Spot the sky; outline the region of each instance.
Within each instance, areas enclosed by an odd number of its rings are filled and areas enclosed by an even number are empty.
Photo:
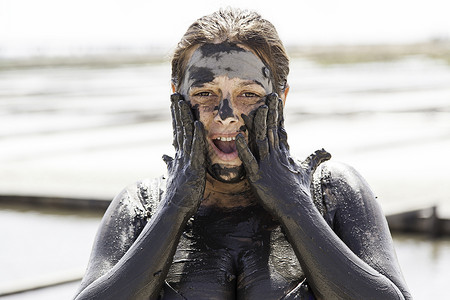
[[[226,6],[237,7],[256,10],[275,25],[283,41],[288,45],[337,44],[405,43],[427,40],[434,38],[450,38],[450,19],[448,15],[450,8],[450,0],[382,0],[374,1],[352,0],[304,0],[290,1],[232,0],[224,1],[208,0],[175,1],[125,0],[0,0],[0,54],[19,52],[25,49],[39,49],[43,51],[51,49],[81,49],[109,47],[154,47],[173,48],[190,24],[197,18]]]

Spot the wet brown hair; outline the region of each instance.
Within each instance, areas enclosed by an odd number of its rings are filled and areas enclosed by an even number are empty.
[[[175,49],[172,61],[172,82],[178,91],[181,79],[184,75],[185,68],[191,54],[190,50],[201,44],[210,43],[219,43],[226,42],[244,45],[252,50],[268,67],[271,71],[275,82],[274,86],[277,93],[281,94],[287,86],[287,78],[289,71],[289,60],[285,49],[273,24],[261,17],[258,13],[250,11],[237,9],[228,8],[222,9],[211,14],[198,19],[190,26]]]

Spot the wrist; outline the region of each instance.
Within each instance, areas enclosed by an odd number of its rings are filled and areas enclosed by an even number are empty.
[[[282,196],[271,203],[267,203],[266,206],[271,206],[270,208],[276,216],[280,219],[285,219],[296,218],[305,214],[308,213],[308,210],[315,207],[310,194],[302,192],[287,194],[283,194]]]
[[[165,210],[175,214],[178,214],[184,217],[187,216],[188,218],[192,216],[197,210],[201,200],[197,201],[194,199],[187,199],[187,196],[183,197],[177,194],[169,194],[165,197],[163,206]]]

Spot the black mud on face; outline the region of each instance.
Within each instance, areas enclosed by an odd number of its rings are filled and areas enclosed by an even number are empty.
[[[236,45],[237,44],[223,42],[223,43],[218,44],[214,44],[208,43],[203,45],[199,48],[203,56],[211,56],[216,55],[221,52],[230,54],[232,51],[241,52],[245,52],[246,50]]]
[[[225,99],[221,101],[219,108],[219,115],[222,120],[226,120],[228,118],[233,118],[234,115],[228,99]]]
[[[193,86],[201,86],[205,83],[213,81],[215,76],[211,69],[207,67],[201,67],[191,66],[189,69],[189,80],[194,82]]]
[[[179,89],[181,94],[187,97],[189,93],[189,89],[194,86],[198,87],[208,82],[213,82],[216,77],[225,76],[229,78],[239,78],[245,80],[250,80],[255,82],[260,85],[269,93],[273,90],[273,84],[269,69],[260,58],[250,51],[233,44],[227,43],[219,44],[204,44],[194,51],[186,67],[186,72],[181,81]]]
[[[207,169],[208,173],[215,179],[222,182],[229,183],[234,183],[239,182],[243,180],[245,176],[245,170],[243,165],[235,167],[225,167],[221,166],[218,164],[213,164],[212,166],[210,163]]]

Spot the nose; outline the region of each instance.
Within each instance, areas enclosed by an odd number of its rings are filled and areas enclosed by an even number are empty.
[[[231,102],[227,97],[226,99],[222,99],[219,104],[218,111],[214,119],[217,122],[219,122],[225,125],[227,125],[238,121],[238,119],[234,112]]]

